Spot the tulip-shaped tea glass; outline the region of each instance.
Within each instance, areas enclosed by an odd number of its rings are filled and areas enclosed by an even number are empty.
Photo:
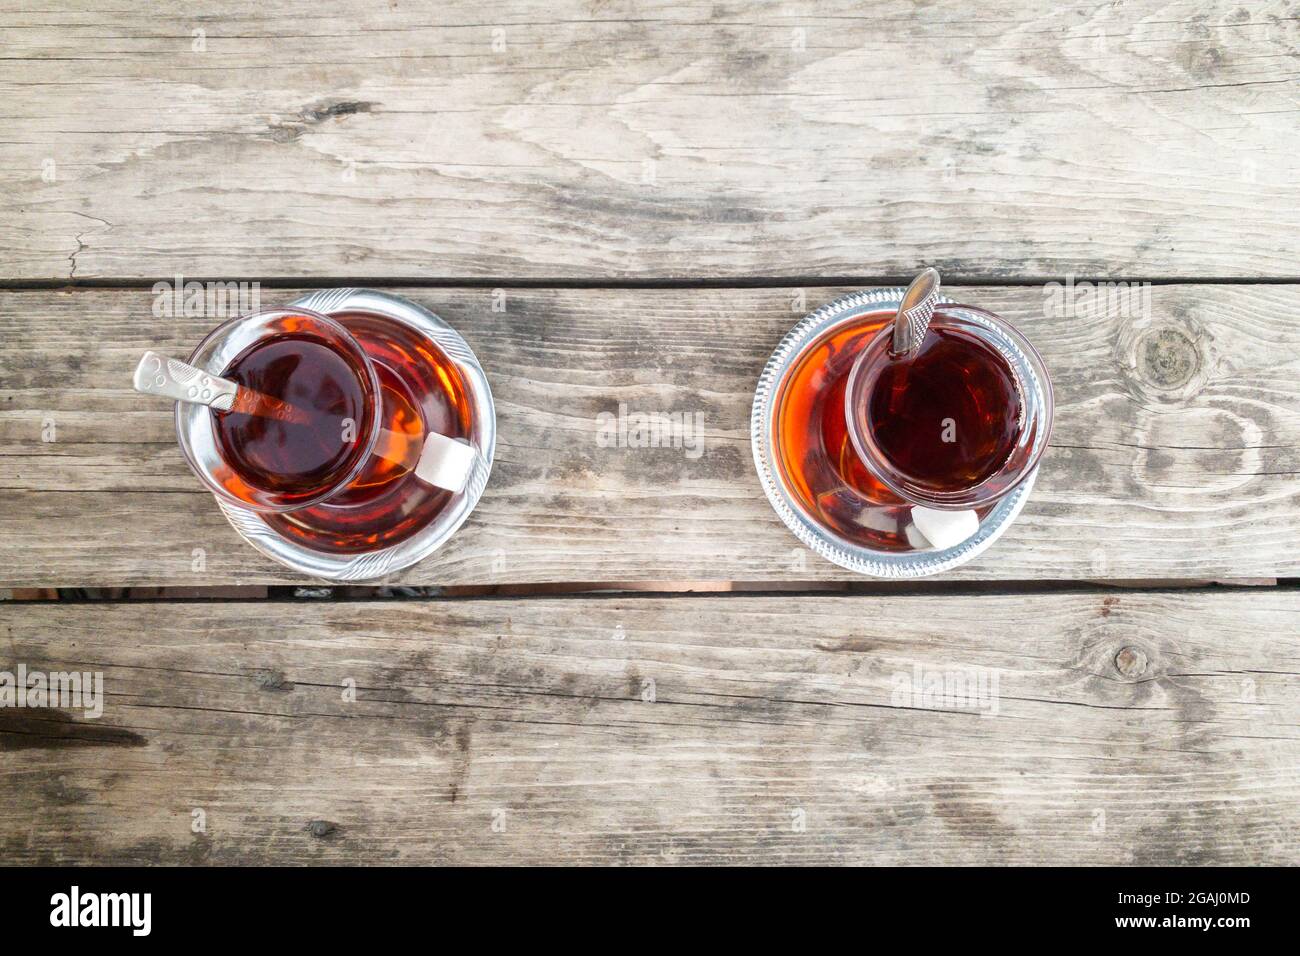
[[[192,469],[215,496],[228,521],[253,548],[301,573],[336,581],[367,581],[411,566],[442,546],[468,518],[488,483],[495,447],[495,409],[485,372],[466,341],[440,317],[416,303],[377,290],[337,288],[314,291],[285,307],[236,318],[212,331],[185,362],[147,351],[135,370],[134,385],[140,392],[174,400],[179,445]]]
[[[984,309],[953,303],[932,291],[923,314],[908,308],[912,289],[888,288],[854,292],[811,313],[781,341],[759,380],[751,422],[755,462],[767,497],[783,521],[807,547],[845,568],[879,577],[918,577],[950,569],[980,553],[1005,529],[1021,509],[1048,442],[1053,412],[1052,389],[1042,360],[1026,339],[1006,321]]]
[[[242,508],[271,513],[293,512],[329,503],[363,504],[395,480],[411,474],[428,485],[451,492],[461,491],[474,463],[474,450],[463,437],[432,432],[409,400],[383,383],[369,355],[341,323],[303,307],[264,311],[229,321],[208,334],[190,357],[189,365],[216,377],[219,386],[237,385],[237,394],[224,408],[182,400],[176,406],[178,438],[194,473],[221,499]],[[159,382],[170,373],[166,361],[155,358]]]

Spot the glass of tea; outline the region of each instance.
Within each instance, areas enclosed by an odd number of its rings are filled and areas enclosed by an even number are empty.
[[[227,410],[180,402],[177,406],[179,444],[196,474],[220,499],[258,512],[285,513],[343,500],[355,505],[397,479],[413,473],[426,483],[453,493],[463,487],[476,454],[459,429],[448,436],[429,429],[418,409],[397,390],[386,386],[369,354],[342,324],[320,313],[294,307],[264,311],[232,320],[212,331],[190,356],[189,363],[239,385],[241,400]]]
[[[915,349],[901,355],[892,352],[892,323],[886,325],[864,348],[851,369],[844,392],[844,422],[856,456],[875,479],[906,503],[939,510],[981,509],[1003,498],[1033,473],[1047,445],[1053,417],[1052,389],[1040,355],[1018,331],[992,312],[966,305],[940,304],[923,337]]]

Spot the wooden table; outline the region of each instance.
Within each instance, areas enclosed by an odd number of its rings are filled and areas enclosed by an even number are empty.
[[[0,860],[8,862],[1296,863],[1300,831],[1300,132],[1300,32],[1291,2],[789,2],[722,5],[658,2],[203,2],[164,12],[89,0],[39,10],[8,0],[0,17],[0,588],[0,668],[103,671],[104,715],[0,708]],[[132,393],[129,374],[145,347],[184,356],[217,318],[164,314],[154,283],[193,280],[258,281],[264,306],[321,286],[381,286],[433,308],[463,332],[487,368],[500,416],[495,472],[478,510],[448,547],[374,591],[320,593],[241,543],[180,458],[169,410]],[[978,560],[935,581],[902,585],[860,580],[800,548],[764,499],[752,465],[747,422],[757,374],[781,335],[806,312],[851,288],[896,283],[927,263],[942,270],[954,295],[1005,315],[1042,349],[1058,392],[1056,431],[1030,504],[1006,536]],[[597,421],[620,407],[704,414],[705,452],[600,447]],[[995,674],[997,715],[932,707],[907,695],[911,674]],[[1046,282],[1149,280],[1141,309],[1094,295],[1060,310]]]

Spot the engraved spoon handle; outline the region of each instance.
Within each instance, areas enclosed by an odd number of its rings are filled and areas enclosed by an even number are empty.
[[[939,299],[940,275],[934,268],[926,268],[914,279],[907,289],[901,301],[895,318],[890,353],[895,356],[904,355],[919,347],[924,338]]]
[[[298,408],[280,399],[274,398],[180,361],[149,351],[144,354],[134,374],[133,385],[140,392],[185,402],[204,405],[220,411],[232,411],[253,416],[266,417],[298,424],[307,424],[308,416]]]
[[[213,375],[201,369],[148,350],[140,361],[134,373],[133,384],[137,391],[176,400],[206,405],[219,410],[230,410],[233,406],[240,387],[236,383]]]

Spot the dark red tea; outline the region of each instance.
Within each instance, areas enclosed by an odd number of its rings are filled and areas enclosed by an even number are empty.
[[[930,327],[918,351],[902,358],[884,358],[869,384],[865,422],[878,451],[891,466],[919,486],[940,493],[956,492],[979,485],[1001,469],[1015,448],[1021,430],[1023,402],[1014,372],[1006,359],[977,336],[959,328]]]
[[[308,500],[344,480],[354,469],[368,444],[373,404],[368,376],[344,355],[315,335],[296,332],[273,336],[253,344],[232,361],[222,375],[253,392],[285,403],[292,415],[246,414],[239,411],[214,412],[215,435],[223,458],[235,472],[238,479],[257,489],[285,496],[286,501]],[[229,489],[242,498],[249,497],[237,486]]]

